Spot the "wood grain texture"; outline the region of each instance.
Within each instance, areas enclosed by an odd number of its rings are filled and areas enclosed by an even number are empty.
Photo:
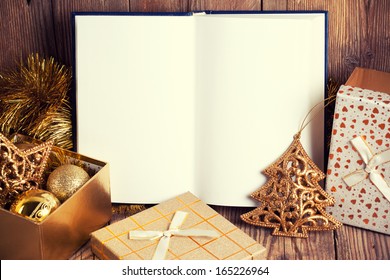
[[[0,3],[0,30],[1,34],[0,47],[0,69],[14,68],[17,63],[25,60],[30,53],[37,52],[43,56],[57,56],[56,46],[54,40],[54,33],[53,20],[51,12],[52,7],[50,0],[35,1],[28,5],[26,0],[2,0]]]
[[[74,253],[70,260],[98,260],[97,256],[93,254],[90,244],[90,241],[89,241],[81,247],[78,251]]]
[[[53,16],[54,20],[53,22],[55,30],[55,39],[58,50],[58,55],[57,59],[66,65],[72,66],[72,51],[73,45],[71,16],[72,12],[129,12],[129,0],[102,0],[98,1],[92,0],[85,0],[81,1],[75,0],[53,0]]]
[[[287,10],[288,6],[288,0],[276,0],[278,1],[272,0],[263,0],[262,2],[262,6],[263,10],[270,10],[268,11],[276,10],[274,11],[281,10]]]
[[[345,260],[355,259],[362,260],[390,260],[390,237],[383,234],[370,231],[346,225],[344,225],[341,229],[336,232],[336,241],[337,255],[338,259]]]
[[[184,0],[170,0],[166,1],[156,0],[130,0],[130,10],[133,12],[188,12],[189,10],[190,1]]]
[[[191,2],[191,6],[190,6],[192,11],[201,10],[261,10],[261,0],[230,0],[226,1],[220,0],[193,0],[189,2]]]
[[[344,83],[356,66],[370,68],[390,73],[390,2],[386,0],[349,0],[337,1],[327,0],[323,1],[301,0],[288,0],[286,10],[323,10],[328,11],[329,26],[328,45],[328,65],[329,77],[340,83]],[[271,2],[279,2],[280,1],[263,0],[263,9],[274,8],[284,10],[283,4],[279,7]]]

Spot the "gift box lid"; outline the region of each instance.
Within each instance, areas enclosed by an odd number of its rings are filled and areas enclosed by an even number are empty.
[[[265,248],[191,193],[188,192],[150,208],[92,233],[91,244],[93,252],[101,259],[135,259],[140,260],[152,259],[156,253],[156,249],[162,237],[140,240],[130,239],[130,234],[135,231],[139,232],[146,231],[161,232],[160,236],[165,235],[177,211],[189,213],[179,230],[208,230],[217,233],[218,237],[192,236],[190,232],[188,236],[177,236],[173,234],[170,238],[168,248],[164,259],[173,259],[202,260],[209,259],[213,260],[230,259],[259,259],[264,258]]]
[[[390,73],[369,69],[357,67],[350,76],[345,84],[351,86],[358,87],[375,91],[390,93]]]

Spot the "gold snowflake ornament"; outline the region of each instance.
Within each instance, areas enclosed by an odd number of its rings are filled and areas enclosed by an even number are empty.
[[[16,147],[13,143],[0,133],[0,207],[8,207],[19,194],[31,189],[37,189],[42,179],[42,175],[44,171],[53,145],[51,141],[23,150]]]
[[[325,178],[324,174],[314,163],[306,153],[300,142],[300,133],[294,136],[294,141],[287,150],[277,161],[267,168],[264,172],[270,179],[258,191],[254,192],[251,196],[262,203],[259,207],[247,213],[241,215],[241,219],[249,224],[271,228],[274,228],[272,235],[295,237],[307,237],[307,231],[313,231],[332,230],[340,227],[342,224],[327,213],[324,208],[334,204],[334,198],[327,194],[317,182]]]

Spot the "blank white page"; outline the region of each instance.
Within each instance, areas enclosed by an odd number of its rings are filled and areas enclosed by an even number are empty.
[[[271,14],[249,15],[236,15],[212,15],[196,17],[197,42],[196,123],[196,184],[198,195],[208,203],[237,206],[249,206],[259,204],[248,196],[263,185],[268,178],[261,172],[279,158],[292,142],[293,138],[306,114],[313,106],[324,98],[325,68],[325,23],[324,14],[286,15]],[[321,114],[302,132],[302,144],[318,165],[323,167],[323,115]]]
[[[156,203],[188,190],[193,186],[194,106],[194,66],[194,54],[193,17],[182,16],[94,16],[76,16],[76,59],[78,152],[106,161],[110,164],[111,196],[113,202],[130,203]]]

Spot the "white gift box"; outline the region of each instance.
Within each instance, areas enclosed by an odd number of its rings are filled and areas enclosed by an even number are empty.
[[[334,196],[336,201],[335,205],[328,210],[334,217],[347,224],[380,232],[390,235],[390,99],[390,94],[345,85],[340,87],[337,95],[328,164],[326,184],[326,190]]]

